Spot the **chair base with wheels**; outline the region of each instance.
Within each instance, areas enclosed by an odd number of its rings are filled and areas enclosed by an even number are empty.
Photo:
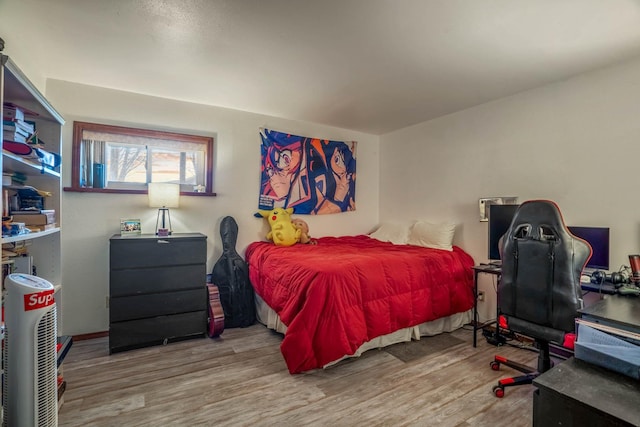
[[[527,322],[520,319],[514,318],[509,319],[508,316],[501,315],[499,318],[500,327],[504,329],[510,329],[509,322],[518,331],[526,331],[533,332],[539,337],[534,340],[538,352],[537,365],[537,370],[525,365],[508,359],[502,356],[496,355],[490,365],[491,369],[495,371],[500,370],[500,365],[505,365],[523,373],[524,375],[501,379],[498,383],[492,390],[495,396],[501,398],[505,396],[505,388],[515,386],[527,384],[531,384],[535,378],[552,368],[553,364],[550,354],[550,343],[552,342],[560,346],[565,349],[572,351],[574,348],[576,336],[574,332],[566,332],[555,330],[538,325],[532,325]]]
[[[549,342],[537,342],[539,350],[538,363],[538,368],[537,370],[525,365],[508,359],[502,356],[496,355],[494,359],[490,364],[491,369],[495,371],[500,370],[500,365],[505,365],[525,374],[526,375],[517,376],[508,378],[500,379],[497,384],[492,390],[495,396],[500,398],[504,397],[506,387],[528,384],[532,383],[534,379],[542,373],[550,369],[553,365],[550,358]]]

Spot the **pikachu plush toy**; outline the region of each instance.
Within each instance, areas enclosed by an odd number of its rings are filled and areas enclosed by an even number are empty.
[[[267,240],[273,241],[274,244],[278,246],[291,246],[299,242],[302,234],[302,230],[296,227],[292,222],[291,216],[293,212],[293,208],[278,208],[268,211],[260,210],[258,214],[267,220],[270,226],[270,230],[266,236]]]

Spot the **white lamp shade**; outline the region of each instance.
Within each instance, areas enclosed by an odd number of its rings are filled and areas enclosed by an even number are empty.
[[[179,207],[180,186],[179,184],[165,183],[148,183],[148,191],[149,207],[160,207],[175,208]]]

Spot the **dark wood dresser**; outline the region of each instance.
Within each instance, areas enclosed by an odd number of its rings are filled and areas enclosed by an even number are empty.
[[[206,284],[206,236],[199,233],[183,233],[164,237],[148,234],[129,236],[114,235],[110,240],[110,298],[109,349],[110,353],[159,344],[194,337],[205,337],[208,317],[207,304],[208,298]]]

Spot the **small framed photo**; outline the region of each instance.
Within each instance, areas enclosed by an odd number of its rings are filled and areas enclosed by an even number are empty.
[[[141,226],[140,219],[121,219],[120,226],[121,235],[137,235],[141,234]]]

